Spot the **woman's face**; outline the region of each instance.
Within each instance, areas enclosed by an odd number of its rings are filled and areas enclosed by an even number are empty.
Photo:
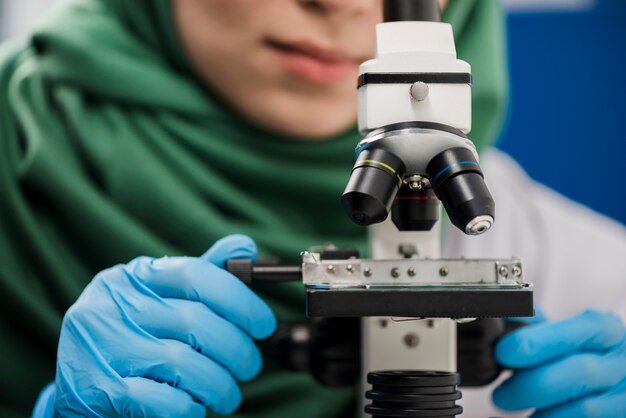
[[[375,55],[375,24],[382,20],[382,0],[173,0],[174,16],[182,44],[192,64],[202,80],[232,107],[257,125],[297,138],[325,138],[342,132],[354,125],[356,118],[356,82],[359,64]]]

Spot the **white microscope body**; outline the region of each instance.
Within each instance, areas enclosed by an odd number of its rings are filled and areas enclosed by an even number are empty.
[[[367,373],[374,370],[427,370],[456,371],[456,324],[452,319],[440,318],[428,320],[406,320],[384,317],[363,317],[362,322],[362,394],[368,388]],[[413,84],[370,84],[359,87],[359,131],[364,135],[375,129],[403,122],[420,121],[444,124],[458,129],[467,134],[471,129],[471,84],[428,83],[424,76],[422,81],[417,81]],[[382,23],[377,26],[377,57],[360,65],[360,74],[395,73],[436,74],[471,74],[470,64],[457,59],[452,27],[446,23],[405,21]],[[429,231],[399,231],[388,218],[384,223],[370,226],[370,255],[374,259],[391,259],[399,257],[398,248],[402,245],[413,244],[417,250],[417,257],[439,259],[441,250],[441,234],[440,221]],[[473,146],[461,139],[451,138],[460,141],[460,145]]]

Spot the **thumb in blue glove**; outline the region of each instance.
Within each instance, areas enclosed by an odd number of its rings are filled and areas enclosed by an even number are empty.
[[[589,310],[581,314],[561,321],[532,324],[506,336],[495,346],[496,359],[504,366],[515,369],[514,375],[494,391],[493,400],[500,408],[513,411],[536,408],[533,418],[571,418],[580,417],[607,418],[626,417],[626,343],[624,326],[619,318],[610,313]]]
[[[208,408],[220,414],[231,414],[241,403],[241,394],[236,381],[252,380],[261,370],[262,356],[252,340],[268,337],[275,331],[276,320],[269,307],[245,285],[223,269],[226,260],[233,258],[256,258],[256,246],[252,240],[243,236],[230,236],[218,242],[202,257],[177,257],[156,259],[141,257],[125,265],[116,266],[98,274],[67,313],[63,323],[58,351],[54,414],[61,417],[88,416],[133,416],[204,417]]]

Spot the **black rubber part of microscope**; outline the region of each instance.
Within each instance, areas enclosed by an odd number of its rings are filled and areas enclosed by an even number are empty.
[[[438,0],[385,0],[383,8],[384,22],[409,21],[424,21],[441,22],[441,13]]]
[[[414,417],[418,418],[445,417],[452,418],[462,413],[463,408],[455,403],[462,397],[461,392],[456,389],[460,382],[459,373],[434,371],[397,371],[382,371],[368,373],[368,383],[372,384],[372,389],[366,392],[366,398],[373,402],[365,407],[365,412],[376,418],[399,417]]]
[[[361,327],[359,318],[321,318],[304,322],[280,324],[276,332],[269,340],[269,353],[276,363],[286,369],[298,372],[309,372],[321,384],[330,387],[354,387],[358,382],[360,376],[361,340]]]
[[[292,323],[282,323],[278,324],[276,331],[268,340],[269,353],[273,360],[281,367],[285,369],[297,372],[307,372],[311,371],[310,358],[311,354],[311,332],[312,322],[296,322]]]
[[[428,84],[459,84],[472,85],[473,82],[471,73],[433,73],[364,73],[360,75],[357,81],[357,89],[369,84],[413,84],[417,82],[422,82]]]
[[[420,190],[416,191],[411,190],[408,186],[404,185],[397,194],[393,204],[391,214],[393,222],[400,231],[430,231],[439,218],[440,204],[433,189],[429,187],[425,187]]]
[[[495,346],[500,339],[509,333],[527,325],[526,323],[498,318],[484,318],[467,323],[457,324],[457,370],[462,376],[462,387],[481,387],[489,384],[496,380],[504,369],[496,360],[494,353]]]
[[[471,151],[464,148],[453,148],[442,152],[434,157],[427,167],[427,173],[437,196],[443,204],[452,223],[464,232],[466,227],[469,222],[479,216],[490,216],[495,220],[495,203],[484,181],[482,170]]]
[[[341,203],[349,217],[353,222],[364,226],[382,222],[387,218],[395,197],[401,185],[401,179],[404,175],[405,169],[404,162],[394,154],[381,148],[365,149],[358,156],[345,190],[341,198]]]

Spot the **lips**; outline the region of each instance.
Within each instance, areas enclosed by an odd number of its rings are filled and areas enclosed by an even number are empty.
[[[308,82],[320,85],[332,85],[340,82],[350,76],[354,76],[359,64],[363,61],[339,49],[325,46],[319,43],[309,41],[283,42],[269,39],[265,42],[275,53],[283,67],[298,77]]]

